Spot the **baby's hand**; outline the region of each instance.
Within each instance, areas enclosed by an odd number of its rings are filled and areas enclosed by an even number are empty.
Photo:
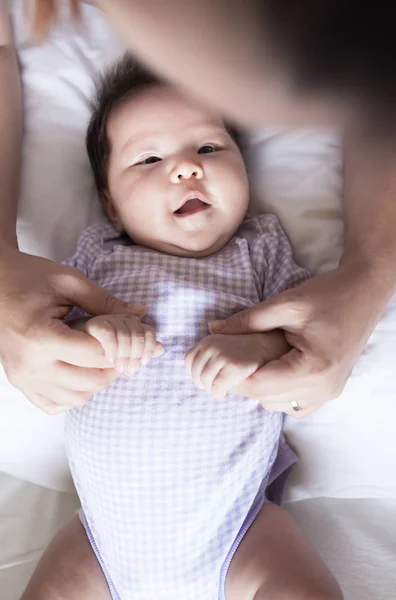
[[[128,314],[112,314],[98,316],[91,318],[78,320],[70,325],[87,333],[99,341],[103,348],[106,358],[112,363],[118,372],[128,374],[137,370],[153,358],[161,355],[164,351],[163,345],[156,341],[155,331],[147,325],[142,324],[139,317]]]
[[[185,367],[190,373],[194,382],[200,389],[204,389],[217,399],[224,400],[229,392],[241,384],[257,370],[269,361],[277,359],[291,349],[285,338],[283,332],[277,330],[269,332],[238,335],[230,335],[212,334],[203,339],[199,344],[188,351],[185,357]],[[241,393],[235,390],[234,393]]]

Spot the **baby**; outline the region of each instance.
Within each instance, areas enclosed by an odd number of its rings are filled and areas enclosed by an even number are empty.
[[[259,400],[243,397],[243,383],[259,368],[289,350],[281,331],[234,336],[211,335],[209,323],[249,307],[303,281],[308,274],[294,263],[291,248],[275,216],[247,217],[249,197],[248,179],[236,136],[219,115],[141,70],[127,54],[103,79],[88,132],[87,144],[96,183],[109,219],[86,229],[80,238],[75,256],[67,262],[124,301],[144,304],[141,318],[125,315],[106,315],[90,318],[73,310],[71,325],[95,337],[121,375],[103,391],[96,394],[85,407],[70,410],[67,417],[66,442],[70,465],[82,507],[81,518],[92,549],[105,576],[111,600],[341,600],[338,584],[288,515],[272,501],[279,502],[283,478],[296,458],[281,436],[283,414],[266,412]],[[85,598],[83,589],[75,589],[73,598]]]

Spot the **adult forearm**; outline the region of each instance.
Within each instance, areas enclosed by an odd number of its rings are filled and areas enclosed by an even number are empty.
[[[247,0],[93,0],[110,18],[134,54],[165,77],[188,90],[196,97],[216,107],[223,114],[241,125],[254,128],[269,125],[325,125],[337,122],[333,109],[328,102],[318,103],[316,97],[296,92],[287,74],[276,64],[272,47],[267,45],[261,22],[263,1]]]
[[[345,250],[341,263],[343,265],[351,264],[363,269],[371,280],[375,282],[375,288],[372,292],[379,304],[386,302],[396,289],[396,139],[388,138],[360,130],[360,133],[352,132],[345,138],[345,177],[344,200],[345,228]]]
[[[22,126],[22,107],[20,78],[17,58],[14,46],[11,25],[6,9],[6,2],[0,0],[0,245],[5,243],[17,246],[16,233],[16,224],[17,206],[19,191],[21,152]]]

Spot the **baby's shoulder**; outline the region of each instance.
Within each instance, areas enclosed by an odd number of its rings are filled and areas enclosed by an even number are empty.
[[[85,228],[78,239],[76,251],[71,263],[68,260],[63,263],[79,267],[89,278],[92,271],[93,266],[99,262],[107,252],[108,247],[115,243],[120,234],[114,228],[108,220],[102,220]]]
[[[102,220],[93,224],[84,229],[79,238],[77,245],[77,252],[86,256],[95,261],[101,254],[112,242],[115,243],[120,238],[120,234],[115,230],[111,223],[107,220]]]
[[[247,215],[241,225],[236,235],[247,240],[249,244],[256,242],[261,239],[263,241],[267,238],[277,237],[284,234],[278,218],[275,214],[266,213],[255,216]]]
[[[105,245],[108,240],[113,239],[120,236],[108,220],[102,220],[85,228],[81,234],[78,241],[78,246],[84,246],[89,245],[93,247],[101,247]]]

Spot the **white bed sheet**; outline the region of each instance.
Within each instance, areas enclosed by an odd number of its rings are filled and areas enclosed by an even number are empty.
[[[344,592],[345,600],[396,600],[395,542],[396,499],[368,499],[313,498],[285,505],[287,510],[296,520],[312,543],[317,549],[326,563],[336,576]]]
[[[286,508],[299,524],[337,577],[343,588],[346,600],[394,600],[396,585],[394,524],[396,520],[396,500],[314,498],[286,504]],[[78,505],[76,497],[72,494],[52,491],[0,473],[0,566],[0,600],[18,600],[46,545],[58,528],[73,515]]]
[[[341,574],[351,600],[391,600],[396,597],[392,572],[396,551],[395,517],[396,509],[396,437],[393,432],[396,419],[396,379],[393,365],[396,354],[396,304],[393,300],[364,352],[343,395],[303,421],[287,420],[286,431],[301,460],[290,479],[286,497],[291,508],[319,548]],[[28,45],[21,19],[21,1],[13,2],[25,90],[26,126],[23,183],[18,229],[21,245],[24,250],[59,260],[73,253],[79,231],[100,214],[84,148],[84,133],[88,117],[94,72],[119,53],[119,45],[94,8],[84,7],[84,30],[70,38],[70,28],[60,25],[41,48]],[[325,270],[335,265],[342,251],[341,178],[341,149],[339,136],[335,133],[306,131],[289,133],[276,131],[256,136],[252,143],[251,166],[257,207],[277,212],[290,236],[300,262],[315,270]],[[64,492],[73,490],[63,448],[63,417],[49,418],[27,403],[21,394],[9,386],[0,372],[0,469],[4,474],[0,476],[0,564],[20,560],[27,574],[32,548],[40,551],[46,540],[34,546],[35,526],[55,529],[64,499],[74,497],[39,488],[33,483]],[[15,566],[0,570],[0,600],[15,600],[21,570]],[[37,512],[37,496],[48,507],[45,511]],[[2,585],[9,573],[14,583]],[[15,518],[11,523],[10,506]],[[20,531],[13,526],[20,521]]]

